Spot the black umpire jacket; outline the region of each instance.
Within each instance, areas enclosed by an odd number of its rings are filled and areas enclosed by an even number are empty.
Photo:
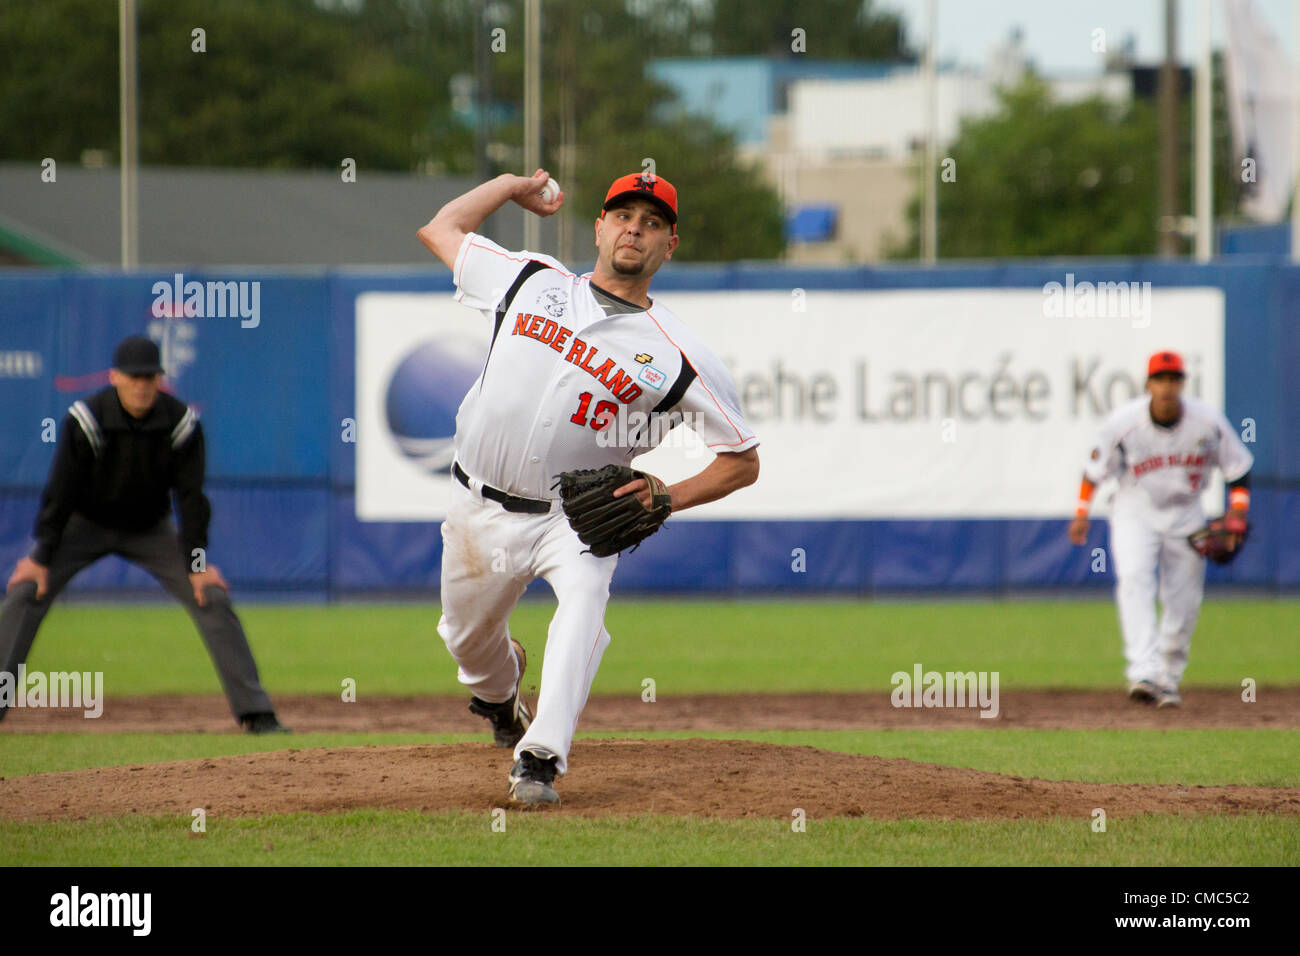
[[[124,410],[112,386],[72,405],[62,423],[48,479],[43,490],[35,530],[36,546],[30,557],[47,566],[59,544],[70,516],[75,512],[104,527],[127,532],[144,532],[156,526],[170,513],[173,490],[180,517],[180,549],[188,569],[195,548],[206,548],[211,506],[202,491],[205,469],[204,439],[197,414],[183,402],[161,391],[147,416],[138,420]]]

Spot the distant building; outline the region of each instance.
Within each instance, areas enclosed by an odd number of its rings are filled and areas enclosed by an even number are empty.
[[[918,161],[924,141],[926,116],[923,75],[915,64],[825,61],[799,58],[779,60],[745,57],[668,59],[653,61],[649,72],[677,92],[679,111],[706,116],[735,134],[739,156],[758,164],[781,197],[787,213],[788,260],[802,262],[835,263],[875,261],[882,257],[890,240],[901,241],[907,233],[906,207],[918,188]],[[956,138],[962,122],[988,115],[997,109],[999,86],[1014,85],[1032,64],[1024,54],[1021,38],[1014,32],[991,53],[984,71],[940,66],[936,78],[936,122],[941,150]],[[1121,105],[1134,96],[1134,68],[1117,58],[1107,73],[1045,78],[1057,101],[1068,102],[1096,96]]]
[[[831,81],[815,79],[801,80],[791,85],[789,116],[791,148],[807,157],[822,161],[839,157],[906,158],[923,144],[926,130],[925,85],[921,71],[912,69],[876,79]],[[941,148],[956,139],[962,121],[988,116],[998,108],[997,86],[987,76],[973,70],[941,69],[936,76],[936,125]],[[1072,102],[1096,95],[1113,102],[1127,102],[1133,89],[1128,74],[1104,74],[1092,76],[1047,78],[1047,82],[1057,102]]]
[[[770,140],[769,124],[773,116],[787,112],[790,85],[803,80],[853,80],[878,79],[889,75],[901,67],[887,63],[832,61],[802,58],[781,60],[758,57],[706,57],[654,59],[648,66],[649,75],[672,88],[678,95],[677,109],[683,113],[709,116],[716,124],[733,132],[742,147],[766,146]]]

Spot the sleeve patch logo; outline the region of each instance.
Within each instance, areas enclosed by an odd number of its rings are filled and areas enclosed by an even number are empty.
[[[638,364],[647,364],[653,361],[652,356],[646,353],[639,353],[633,358]]]
[[[657,390],[661,389],[666,380],[666,375],[652,366],[647,364],[641,369],[638,379],[649,386]]]
[[[1090,458],[1095,461],[1099,458],[1099,449],[1094,448],[1091,453]]]
[[[563,316],[567,302],[567,294],[565,290],[560,288],[552,288],[544,291],[539,298],[539,302],[544,310],[555,319]]]

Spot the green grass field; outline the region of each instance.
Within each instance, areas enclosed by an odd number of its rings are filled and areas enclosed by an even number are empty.
[[[1033,687],[1105,688],[1122,683],[1122,656],[1114,605],[1108,601],[876,603],[857,601],[637,601],[612,599],[606,623],[613,636],[592,693],[640,692],[642,678],[654,677],[660,695],[800,691],[856,691],[888,689],[890,674],[919,662],[928,669],[1000,671],[1002,688]],[[277,693],[337,693],[345,676],[356,679],[358,694],[460,693],[453,666],[436,631],[438,608],[433,605],[244,606],[240,609],[266,685]],[[104,670],[106,691],[113,695],[221,692],[196,632],[174,606],[106,607],[66,605],[52,609],[28,663],[34,670]],[[1243,676],[1263,684],[1300,684],[1300,602],[1260,600],[1207,601],[1194,642],[1185,686],[1238,686]],[[512,632],[530,650],[541,649],[553,606],[548,602],[526,602],[511,617]]]
[[[493,832],[487,815],[362,810],[331,816],[298,815],[210,821],[203,837],[189,834],[189,819],[147,818],[47,824],[0,823],[0,863],[35,865],[634,864],[1293,865],[1300,861],[1298,817],[1142,817],[1112,821],[1105,834],[1092,833],[1085,819],[1025,822],[809,820],[807,833],[793,833],[789,821],[715,821],[666,817],[588,819],[510,813],[506,833]],[[1122,663],[1113,605],[1106,601],[799,602],[615,601],[607,622],[615,641],[605,656],[593,693],[639,693],[643,678],[654,677],[658,694],[887,690],[890,673],[920,663],[927,669],[998,670],[1003,688],[1107,688],[1119,686]],[[1069,731],[977,730],[640,734],[745,738],[1054,779],[1195,785],[1300,786],[1300,732],[1288,730]],[[434,605],[244,606],[241,610],[268,689],[275,693],[338,693],[344,678],[356,679],[358,694],[460,693],[452,664],[437,635]],[[181,611],[170,606],[108,607],[68,604],[54,609],[28,664],[35,670],[103,670],[108,695],[216,693],[220,690],[199,640]],[[0,776],[292,748],[453,742],[464,736],[400,734],[304,734],[278,739],[199,734],[0,734]],[[1300,603],[1283,600],[1207,601],[1193,648],[1187,686],[1237,687],[1244,676],[1272,686],[1300,684]],[[528,602],[512,618],[512,630],[534,654],[541,650],[551,605]]]
[[[241,866],[596,865],[673,866],[696,865],[1076,865],[1157,866],[1196,863],[1249,866],[1294,864],[1300,824],[1295,818],[1143,816],[1109,823],[1107,833],[1092,833],[1087,820],[1011,821],[885,821],[841,818],[808,821],[806,832],[795,833],[787,820],[712,821],[663,816],[588,819],[517,813],[507,814],[505,832],[493,832],[489,814],[425,814],[409,811],[364,810],[329,816],[301,814],[209,821],[204,836],[191,834],[189,818],[134,818],[107,821],[22,825],[0,822],[0,842],[11,862],[30,865],[163,866]]]

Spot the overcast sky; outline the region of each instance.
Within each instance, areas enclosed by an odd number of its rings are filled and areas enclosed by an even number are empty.
[[[1013,26],[1021,26],[1027,54],[1045,74],[1100,71],[1105,58],[1091,51],[1092,30],[1105,28],[1108,49],[1118,49],[1127,34],[1135,36],[1138,62],[1155,62],[1164,56],[1163,0],[938,0],[938,53],[940,62],[956,61],[959,65],[984,66],[989,49],[1006,39]],[[1294,55],[1293,0],[1253,0],[1264,19],[1272,25],[1284,50]],[[877,0],[878,7],[902,13],[910,40],[918,49],[925,41],[927,0]],[[1202,0],[1179,0],[1179,58],[1190,63],[1196,49]],[[1224,14],[1221,0],[1211,0],[1212,44],[1222,47]]]

